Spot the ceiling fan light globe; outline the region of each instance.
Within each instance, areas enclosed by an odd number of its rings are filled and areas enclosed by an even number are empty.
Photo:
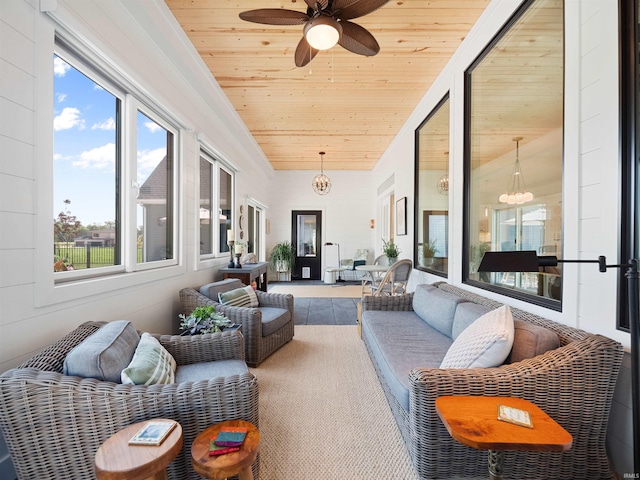
[[[502,193],[504,194],[500,195],[499,200],[500,203],[507,203],[508,199],[508,195],[506,193]]]
[[[509,194],[507,200],[507,204],[512,205],[514,205],[516,202],[515,195],[513,194]]]
[[[523,198],[524,202],[528,202],[532,200],[533,200],[533,195],[532,193],[527,191],[527,192],[524,193]]]
[[[310,46],[317,50],[328,50],[337,44],[343,31],[338,21],[333,18],[324,16],[321,16],[308,21],[304,28],[304,35]]]

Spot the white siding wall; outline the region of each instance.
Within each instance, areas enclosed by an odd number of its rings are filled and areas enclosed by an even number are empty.
[[[566,29],[565,89],[564,228],[565,233],[564,254],[565,258],[595,258],[604,254],[610,259],[617,259],[619,218],[618,167],[619,100],[618,83],[618,23],[617,2],[610,0],[566,0],[565,5]],[[413,197],[413,176],[401,173],[413,171],[413,131],[432,110],[447,91],[451,92],[452,111],[450,193],[450,282],[461,284],[462,221],[463,123],[463,73],[518,5],[518,1],[505,0],[493,2],[433,86],[427,93],[374,170],[372,181],[375,187],[395,172],[395,198],[403,196]],[[630,340],[629,335],[616,330],[616,271],[601,273],[592,265],[565,267],[563,312],[554,312],[511,299],[496,296],[484,291],[480,293],[566,324],[611,337],[623,344],[628,351]],[[611,417],[608,444],[616,470],[620,474],[632,472],[632,450],[630,398],[630,360],[627,352],[620,376]],[[436,281],[442,278],[414,270],[408,289],[419,283]],[[396,239],[404,251],[411,251],[413,239],[413,226],[410,220],[409,236]]]

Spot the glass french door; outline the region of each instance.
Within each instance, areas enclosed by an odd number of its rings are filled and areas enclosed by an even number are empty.
[[[293,279],[314,280],[320,280],[322,260],[321,255],[322,250],[321,245],[321,239],[322,211],[292,211],[292,243],[296,250],[296,259],[295,268],[293,274]]]

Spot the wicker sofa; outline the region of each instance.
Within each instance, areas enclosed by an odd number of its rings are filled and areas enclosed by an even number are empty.
[[[270,355],[282,346],[292,340],[294,333],[294,297],[290,294],[265,293],[259,290],[255,292],[258,298],[259,306],[255,308],[231,306],[222,304],[217,301],[219,293],[224,293],[245,286],[237,279],[227,279],[202,286],[197,290],[193,288],[185,288],[179,291],[182,313],[187,315],[195,308],[199,306],[214,305],[217,312],[222,313],[235,323],[242,325],[242,331],[245,341],[245,360],[249,366],[256,367]]]
[[[94,456],[100,445],[114,433],[134,423],[154,418],[169,418],[178,421],[183,429],[183,449],[168,468],[170,479],[177,480],[201,478],[191,468],[190,447],[197,434],[212,424],[231,419],[242,419],[258,425],[258,386],[256,378],[250,372],[167,385],[129,385],[64,375],[63,364],[67,355],[73,348],[99,329],[106,322],[86,322],[21,365],[0,375],[0,424],[19,479],[57,479],[64,480],[95,479]],[[192,336],[155,336],[174,358],[178,366],[199,364],[196,369],[208,372],[217,371],[213,365],[202,363],[223,360],[244,360],[243,337],[236,331]],[[256,479],[259,473],[259,458],[251,467]]]
[[[573,448],[565,453],[506,452],[504,478],[517,479],[588,479],[613,479],[605,448],[605,439],[612,397],[623,354],[622,346],[611,339],[566,326],[515,308],[511,309],[514,320],[553,332],[558,336],[559,346],[532,358],[525,358],[493,368],[441,369],[437,363],[425,369],[424,355],[433,355],[436,349],[446,353],[446,343],[438,345],[429,340],[428,325],[414,312],[414,292],[403,296],[385,297],[364,297],[362,307],[362,335],[390,406],[405,442],[417,473],[423,479],[460,478],[487,478],[486,452],[463,446],[451,437],[436,412],[435,401],[440,395],[515,396],[534,402],[573,435]],[[443,282],[434,284],[437,290],[451,297],[455,309],[464,304],[467,311],[475,309],[479,313],[500,307],[500,303]],[[394,361],[396,366],[405,362],[406,371],[393,370]],[[405,322],[411,325],[413,331],[407,332]],[[444,336],[433,330],[434,338]],[[392,337],[397,337],[395,351]],[[424,304],[416,307],[424,312]],[[402,394],[405,384],[407,392]]]

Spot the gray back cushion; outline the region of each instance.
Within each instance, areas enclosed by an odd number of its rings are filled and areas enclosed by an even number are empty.
[[[76,376],[120,383],[122,370],[128,366],[133,356],[140,339],[137,332],[130,321],[118,320],[106,324],[93,334],[88,337],[73,349],[69,353],[65,359],[63,369],[64,375]]]
[[[514,319],[514,344],[511,352],[505,363],[513,363],[537,356],[546,352],[560,347],[560,341],[558,335],[550,329],[530,323],[525,321]]]
[[[452,328],[452,339],[455,340],[460,334],[460,333],[480,317],[486,313],[492,310],[492,308],[471,302],[462,302],[457,307],[454,316]]]
[[[215,302],[219,302],[219,298],[218,294],[227,292],[239,288],[241,288],[245,285],[238,279],[233,278],[229,278],[224,280],[215,282],[201,286],[199,290],[200,293],[215,301]]]
[[[448,337],[452,338],[452,330],[454,315],[458,304],[466,302],[466,300],[456,295],[450,294],[430,285],[423,284],[417,286],[413,298],[413,309],[420,318],[432,327]]]

